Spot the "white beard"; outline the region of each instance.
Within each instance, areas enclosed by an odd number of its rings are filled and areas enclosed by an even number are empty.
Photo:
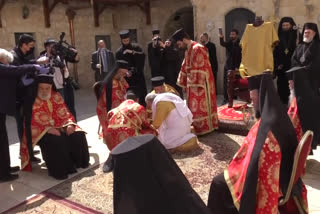
[[[51,94],[46,95],[46,96],[39,93],[38,96],[41,100],[45,100],[46,101],[50,99],[51,98]]]
[[[314,37],[308,38],[304,37],[303,40],[303,42],[308,43],[312,42],[312,41]]]

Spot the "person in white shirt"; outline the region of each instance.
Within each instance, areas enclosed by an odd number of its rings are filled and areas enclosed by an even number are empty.
[[[151,107],[152,111],[153,126],[159,131],[159,139],[166,149],[184,152],[193,150],[199,148],[197,138],[195,134],[191,133],[191,129],[192,119],[193,115],[184,101],[178,96],[171,93],[153,94],[151,93],[146,96],[146,101],[147,105]]]

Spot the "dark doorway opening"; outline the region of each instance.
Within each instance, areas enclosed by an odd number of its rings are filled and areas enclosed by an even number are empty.
[[[193,40],[194,36],[194,26],[193,7],[191,6],[189,7],[185,7],[178,10],[173,14],[170,16],[165,26],[164,33],[163,35],[165,40],[166,39],[169,38],[175,31],[181,28],[185,28],[184,29]]]
[[[243,8],[238,8],[231,10],[225,17],[225,33],[226,37],[228,37],[232,29],[236,28],[239,32],[239,34],[240,38],[241,38],[245,29],[246,25],[254,22],[255,17],[255,13],[247,9]]]

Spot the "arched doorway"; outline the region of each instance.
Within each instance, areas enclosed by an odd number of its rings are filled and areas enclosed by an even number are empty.
[[[193,7],[191,6],[189,7],[185,7],[178,10],[173,14],[170,16],[165,25],[164,31],[164,35],[165,39],[169,38],[177,29],[184,28],[185,30],[191,38],[194,38],[194,26]]]
[[[241,37],[244,31],[247,24],[249,23],[253,23],[255,18],[255,14],[251,11],[247,9],[243,8],[237,8],[230,11],[230,12],[226,14],[225,19],[225,34],[228,38],[229,33],[230,35],[231,30],[235,28],[235,29],[239,30],[239,36]]]

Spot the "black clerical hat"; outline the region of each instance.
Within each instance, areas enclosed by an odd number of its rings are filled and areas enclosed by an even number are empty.
[[[121,143],[114,148],[111,153],[114,163],[114,195],[113,205],[115,214],[195,214],[209,214],[211,213],[199,196],[192,188],[190,184],[170,154],[157,138],[153,135],[140,135],[142,136],[131,137]]]
[[[130,33],[129,30],[123,30],[119,32],[120,37],[121,39],[125,39],[130,37]]]
[[[165,78],[162,76],[158,76],[151,78],[152,84],[153,87],[160,86],[164,84]]]
[[[117,60],[116,63],[118,66],[118,68],[127,69],[129,68],[129,63],[127,61],[123,60]]]
[[[53,74],[40,74],[36,77],[36,81],[39,83],[43,83],[52,84],[54,83],[53,80],[54,77]]]
[[[189,38],[189,35],[185,32],[183,28],[182,28],[178,30],[171,36],[173,37],[170,37],[176,41],[181,41],[185,38]]]
[[[308,29],[313,30],[316,34],[314,38],[314,40],[320,40],[318,27],[316,23],[305,23],[303,29],[302,35],[303,35],[305,30]]]
[[[160,34],[160,30],[158,29],[154,29],[152,32],[153,35],[158,34]]]

